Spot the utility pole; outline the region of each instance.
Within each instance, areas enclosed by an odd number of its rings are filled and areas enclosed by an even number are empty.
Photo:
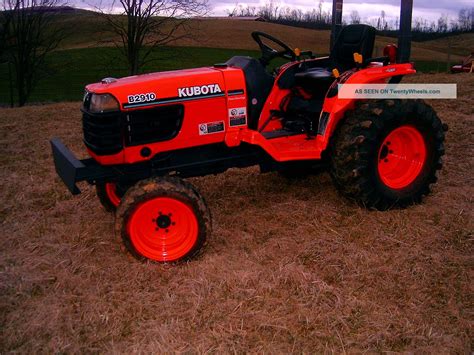
[[[411,37],[412,39],[411,28],[412,16],[413,0],[401,0],[400,15],[400,24],[398,46],[398,63],[405,63],[409,61],[411,49]]]
[[[338,35],[342,27],[342,18],[343,4],[343,0],[333,0],[332,13],[332,26],[330,42],[330,51],[332,50],[333,46]]]

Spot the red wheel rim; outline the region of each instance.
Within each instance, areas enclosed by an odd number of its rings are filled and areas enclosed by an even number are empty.
[[[378,157],[378,171],[380,178],[385,185],[393,189],[401,189],[406,187],[412,183],[419,175],[422,169],[426,159],[426,146],[424,138],[421,134],[414,126],[409,125],[405,125],[395,129],[385,138],[379,150]]]
[[[106,183],[105,186],[106,193],[111,203],[117,208],[120,203],[121,199],[117,194],[117,187],[116,183]]]
[[[198,237],[198,222],[193,210],[190,206],[176,199],[165,197],[157,197],[142,203],[134,210],[128,220],[127,227],[127,232],[134,247],[138,253],[147,258],[161,262],[178,260],[186,255],[193,248],[197,241]]]

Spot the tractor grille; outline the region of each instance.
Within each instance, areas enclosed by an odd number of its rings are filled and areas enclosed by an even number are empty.
[[[93,152],[99,155],[107,155],[117,153],[123,148],[121,123],[122,117],[120,113],[98,114],[91,114],[87,112],[83,112],[83,129],[85,145]]]
[[[168,140],[174,138],[178,133],[181,128],[184,114],[184,105],[171,105],[169,106],[163,106],[151,109],[133,111],[126,114],[125,132],[127,132],[126,141],[126,145],[138,145]]]
[[[174,138],[180,131],[184,115],[184,106],[180,104],[176,105],[163,106],[150,109],[138,110],[125,113],[116,112],[108,113],[93,114],[87,111],[89,102],[87,96],[84,102],[83,117],[83,129],[85,145],[93,152],[98,155],[108,155],[117,153],[123,149],[124,145],[129,146],[133,146],[168,140]]]

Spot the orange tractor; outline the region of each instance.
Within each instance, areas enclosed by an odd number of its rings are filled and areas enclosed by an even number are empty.
[[[191,258],[201,249],[211,232],[211,217],[205,202],[196,189],[183,178],[221,173],[230,168],[258,165],[262,172],[309,173],[318,165],[328,168],[338,189],[345,195],[365,206],[382,210],[419,202],[435,181],[444,151],[444,126],[432,108],[421,100],[355,100],[338,98],[338,87],[349,84],[398,82],[402,76],[416,73],[414,67],[406,58],[407,41],[398,44],[405,52],[399,53],[394,45],[387,46],[383,57],[372,58],[376,29],[366,25],[350,25],[341,29],[335,39],[329,56],[316,58],[308,51],[295,50],[276,38],[261,32],[251,34],[261,50],[260,59],[238,56],[211,67],[156,73],[118,79],[109,78],[87,86],[82,107],[84,140],[90,159],[79,160],[56,138],[51,140],[56,171],[73,195],[79,193],[76,182],[85,181],[96,186],[98,196],[105,208],[116,213],[116,232],[120,234],[127,249],[136,257],[161,262],[171,262]],[[269,73],[267,67],[275,58],[285,58],[287,63]]]

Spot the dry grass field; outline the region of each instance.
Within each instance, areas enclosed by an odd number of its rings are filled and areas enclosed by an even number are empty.
[[[330,30],[314,30],[287,26],[265,22],[219,19],[209,18],[205,19],[194,19],[190,21],[189,25],[195,35],[191,37],[185,37],[171,43],[169,45],[180,46],[191,46],[198,47],[258,50],[258,47],[251,37],[252,31],[262,31],[270,34],[282,40],[292,47],[307,50],[311,50],[319,55],[327,53],[330,34]],[[111,41],[114,37],[107,29],[106,24],[91,13],[87,12],[63,17],[62,21],[68,26],[72,26],[77,30],[61,45],[62,49],[81,48],[113,45]],[[413,42],[411,57],[416,60],[441,61],[446,61],[448,44],[445,39],[423,42]],[[472,42],[474,38],[474,34],[465,34],[458,36],[451,36],[451,42],[452,52],[451,61],[457,62],[470,53]],[[397,42],[397,38],[392,38],[377,36],[375,47],[375,55],[382,55],[383,47],[388,44]],[[177,37],[185,35],[184,29],[176,33]]]
[[[175,45],[213,47],[214,48],[227,48],[258,49],[250,34],[254,31],[261,31],[266,32],[282,40],[294,48],[309,49],[318,54],[327,53],[330,34],[330,30],[314,30],[287,26],[264,22],[237,21],[220,19],[203,19],[196,22],[195,27],[197,28],[200,35],[196,40],[183,39],[173,44]],[[435,60],[446,61],[447,45],[443,40],[420,42],[412,42],[412,51],[411,58],[418,60]],[[458,50],[453,52],[451,60],[455,61],[460,59],[459,54],[463,56],[468,55],[472,46],[466,45],[473,41],[474,34],[468,34],[460,36],[452,36],[452,47]],[[374,49],[377,55],[382,55],[382,51],[385,45],[392,43],[397,43],[397,39],[377,35]],[[465,43],[465,50],[458,51],[461,43]]]
[[[431,101],[442,120],[451,126],[447,136],[445,164],[433,193],[420,204],[407,209],[382,212],[364,210],[340,196],[326,173],[302,180],[291,181],[272,173],[259,175],[257,169],[231,170],[222,175],[191,179],[206,199],[213,214],[214,232],[204,253],[196,260],[175,267],[140,263],[123,254],[113,233],[114,215],[102,211],[92,187],[83,185],[83,194],[72,197],[54,173],[48,140],[59,135],[78,155],[82,152],[79,102],[0,110],[0,224],[0,353],[195,352],[249,352],[284,353],[414,351],[421,353],[469,353],[473,351],[473,232],[474,228],[473,199],[474,75],[445,75],[419,76],[409,81],[457,82],[459,99]]]

